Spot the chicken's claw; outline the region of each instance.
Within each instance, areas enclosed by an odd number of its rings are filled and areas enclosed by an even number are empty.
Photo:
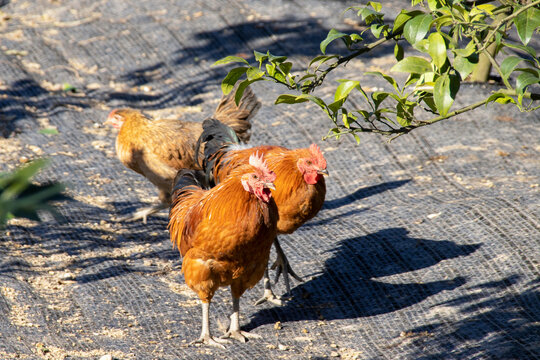
[[[268,302],[272,303],[276,305],[281,306],[283,305],[283,301],[274,294],[271,288],[267,289],[265,288],[264,292],[262,297],[257,300],[254,304],[255,305],[259,305]]]
[[[262,339],[262,336],[257,334],[253,334],[246,331],[237,330],[233,331],[229,330],[228,332],[219,338],[221,339],[225,339],[230,338],[235,339],[239,341],[244,343],[249,339]]]
[[[276,269],[276,274],[274,283],[277,283],[281,274],[283,273],[284,280],[287,294],[290,294],[290,283],[288,275],[290,274],[294,279],[300,282],[303,282],[303,279],[296,274],[291,268],[287,259],[276,237],[274,241],[274,245],[276,250],[277,257],[275,261],[271,267],[272,270]]]
[[[225,349],[225,346],[221,344],[231,343],[228,340],[220,338],[216,338],[210,335],[205,335],[207,336],[201,336],[200,338],[189,343],[189,345],[198,344],[204,344],[216,347],[223,349]]]

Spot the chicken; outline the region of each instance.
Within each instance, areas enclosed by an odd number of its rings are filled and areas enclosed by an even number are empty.
[[[147,216],[170,206],[173,181],[178,171],[182,169],[196,169],[201,168],[196,160],[195,148],[202,131],[201,123],[172,119],[152,120],[137,110],[129,109],[117,109],[110,112],[106,122],[119,130],[116,142],[116,148],[117,156],[124,165],[145,177],[158,188],[160,204],[152,207],[139,210],[134,214],[116,220],[117,221],[142,219],[146,223]],[[250,119],[256,114],[261,104],[251,89],[247,88],[237,106],[235,102],[234,92],[222,98],[212,117],[232,127],[241,140],[248,141],[250,136]]]
[[[270,169],[276,173],[276,190],[272,192],[279,211],[279,218],[277,226],[279,234],[290,234],[307,221],[314,217],[322,207],[325,198],[326,190],[324,175],[328,175],[326,160],[318,146],[314,143],[308,148],[295,149],[291,150],[278,146],[261,146],[243,149],[239,147],[231,129],[222,123],[210,119],[203,122],[203,131],[200,142],[206,146],[203,164],[211,182],[218,183],[228,178],[235,168],[248,162],[249,155],[255,151],[264,155]],[[283,272],[287,294],[290,294],[289,274],[299,281],[303,281],[291,269],[276,236],[274,243],[278,257],[272,268],[277,267],[276,283]],[[268,301],[281,305],[281,300],[276,297],[271,288],[267,271],[264,277],[264,295],[256,304]]]
[[[229,328],[224,338],[234,338],[243,342],[248,338],[260,338],[260,336],[239,330],[239,299],[246,290],[252,288],[262,277],[266,269],[272,243],[276,235],[278,212],[270,190],[274,188],[275,174],[269,170],[262,157],[251,154],[248,163],[231,171],[229,177],[218,185],[208,190],[202,189],[200,177],[195,170],[180,170],[173,191],[173,202],[169,216],[169,227],[171,242],[178,247],[183,258],[182,267],[186,283],[202,300],[202,330],[199,339],[194,343],[204,343],[220,347],[223,340],[215,338],[210,334],[209,307],[215,291],[221,286],[230,286],[233,303],[233,311]]]

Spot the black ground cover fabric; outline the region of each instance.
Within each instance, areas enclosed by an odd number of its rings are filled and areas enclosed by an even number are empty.
[[[51,164],[36,180],[57,180],[67,183],[74,201],[61,205],[62,223],[46,216],[42,224],[14,219],[0,236],[0,359],[97,359],[108,354],[117,359],[295,359],[340,357],[346,359],[540,359],[540,137],[538,113],[523,114],[503,105],[491,105],[417,131],[389,143],[377,136],[363,135],[359,146],[351,139],[321,142],[330,125],[322,113],[312,105],[272,105],[277,95],[284,90],[271,83],[257,83],[252,88],[264,104],[253,122],[252,143],[304,147],[316,141],[324,150],[330,173],[326,202],[320,214],[292,235],[282,237],[282,246],[304,283],[293,283],[293,298],[280,307],[270,304],[252,305],[262,292],[260,284],[241,299],[242,327],[265,337],[261,340],[229,344],[226,350],[186,345],[200,333],[200,307],[194,293],[184,284],[178,252],[171,246],[166,228],[166,211],[144,223],[114,223],[110,219],[156,201],[156,192],[150,182],[119,164],[114,151],[115,130],[102,125],[109,111],[116,107],[136,107],[156,116],[178,116],[201,121],[212,112],[221,94],[219,85],[228,68],[211,66],[215,60],[228,55],[251,56],[253,49],[291,57],[296,65],[319,53],[319,43],[332,27],[354,32],[339,13],[350,4],[339,1],[286,1],[216,1],[116,0],[86,1],[13,0],[0,8],[0,171],[12,170],[24,158],[49,157]],[[393,48],[389,45],[329,76],[329,82],[369,70],[390,69]],[[218,291],[211,307],[212,331],[219,334],[232,307],[228,290]],[[490,93],[497,86],[463,84],[455,108]],[[361,76],[365,88],[371,91],[388,86],[373,77]],[[385,2],[392,18],[409,1]],[[75,88],[75,92],[63,91],[64,83]],[[53,127],[58,135],[39,132]],[[281,282],[275,289],[280,295],[285,291]]]

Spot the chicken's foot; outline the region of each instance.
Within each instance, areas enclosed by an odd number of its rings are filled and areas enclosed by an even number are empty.
[[[164,203],[159,204],[148,207],[142,208],[138,210],[131,214],[121,217],[115,219],[114,222],[134,221],[142,219],[144,224],[148,223],[147,222],[147,217],[160,211],[166,209],[168,209],[169,205]]]
[[[287,259],[278,241],[277,236],[274,242],[275,249],[276,251],[277,257],[275,261],[271,267],[272,270],[276,269],[276,274],[274,283],[277,283],[282,272],[284,280],[286,289],[286,294],[290,294],[290,287],[289,274],[296,280],[303,283],[303,279],[298,276],[291,268]]]
[[[262,297],[257,300],[254,305],[259,305],[268,301],[269,302],[279,306],[283,306],[283,301],[275,295],[271,287],[269,275],[268,271],[268,267],[265,271],[263,279],[264,292]]]
[[[241,342],[245,342],[249,339],[260,339],[263,337],[257,334],[248,333],[250,332],[240,330],[239,317],[239,303],[240,299],[233,296],[233,312],[230,318],[230,323],[228,331],[220,339],[232,338],[237,340]]]
[[[209,309],[210,303],[202,302],[202,329],[200,337],[198,339],[191,342],[190,345],[194,344],[201,343],[213,346],[224,349],[226,348],[221,344],[225,343],[230,343],[226,339],[215,338],[211,335],[209,325]]]

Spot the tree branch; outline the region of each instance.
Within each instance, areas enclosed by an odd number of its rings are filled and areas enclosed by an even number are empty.
[[[484,40],[483,39],[484,45],[478,51],[482,51],[486,49],[490,44],[493,37],[499,29],[502,26],[507,22],[518,16],[520,14],[530,8],[540,4],[540,0],[537,0],[533,2],[524,6],[517,11],[506,17],[500,20],[496,23],[494,28],[488,34]]]

